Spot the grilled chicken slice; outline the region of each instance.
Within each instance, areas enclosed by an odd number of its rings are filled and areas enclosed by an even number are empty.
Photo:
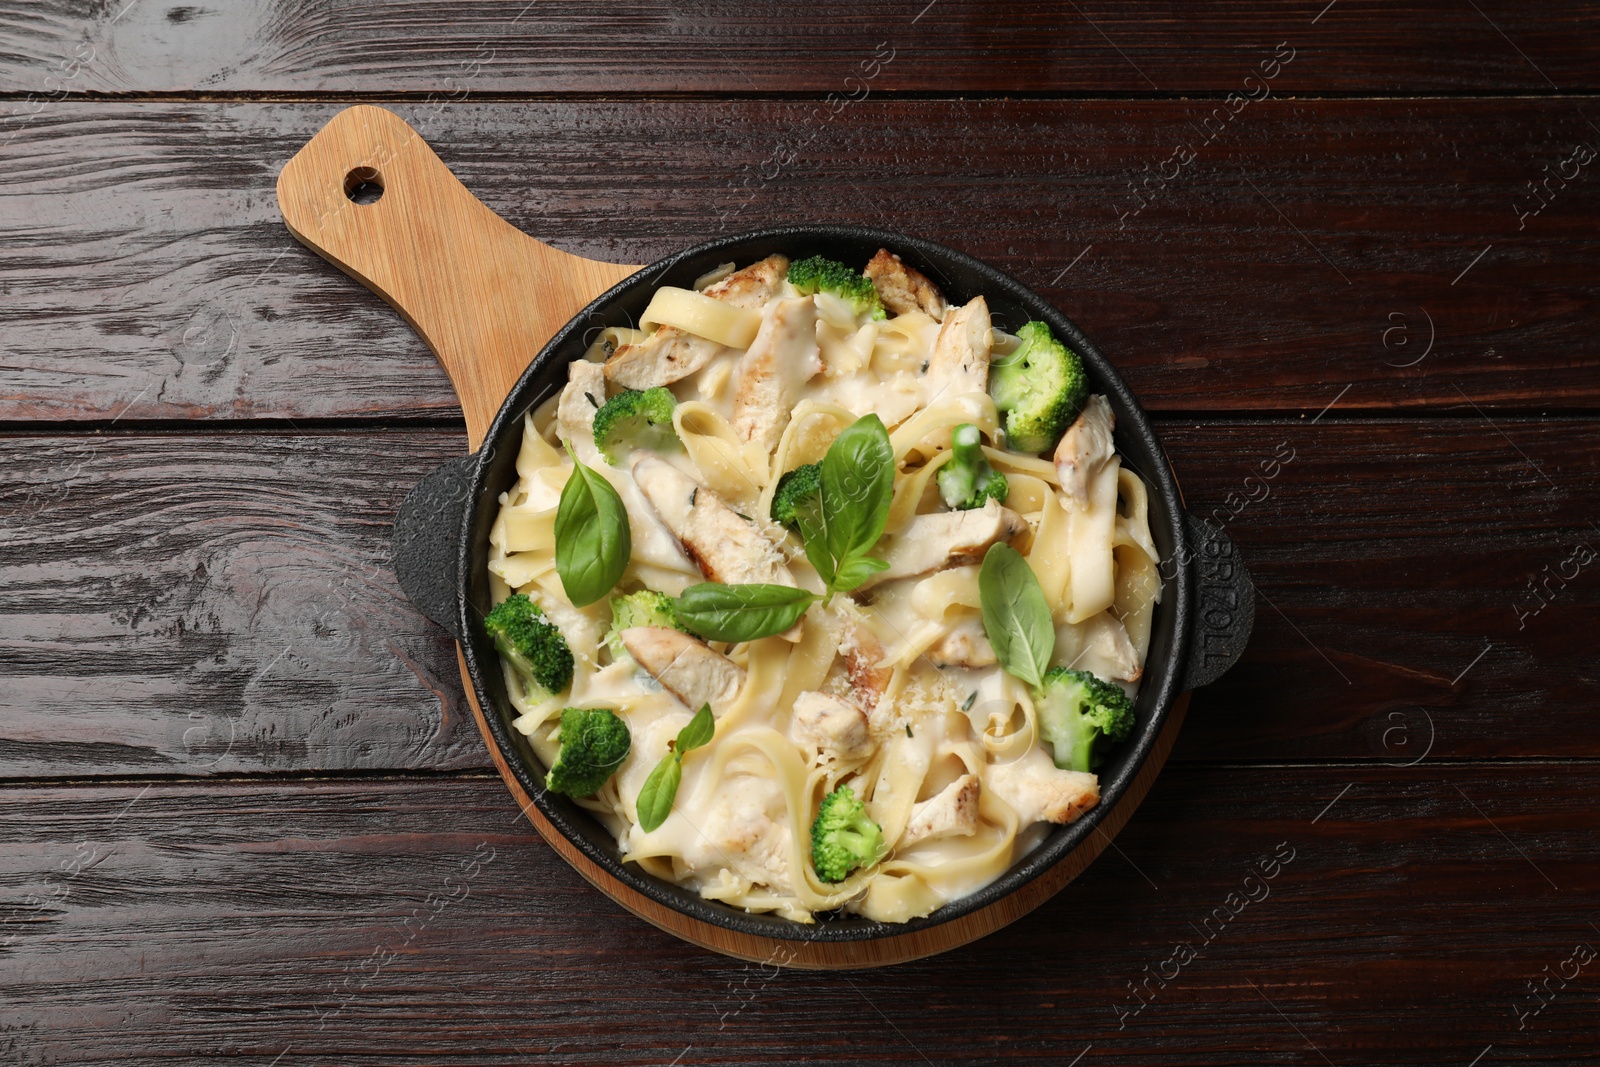
[[[869,732],[867,717],[854,702],[814,691],[800,693],[794,702],[791,735],[798,744],[814,747],[823,755],[846,761],[860,760],[870,755],[875,746]]]
[[[904,264],[899,257],[881,248],[864,269],[865,275],[871,279],[885,308],[896,315],[915,310],[923,311],[936,321],[943,319],[947,306],[945,298],[935,285],[922,273]]]
[[[730,867],[740,876],[783,895],[792,892],[789,859],[792,843],[782,786],[773,778],[741,774],[719,782],[715,801],[686,848],[683,859],[691,869],[713,871]]]
[[[1021,516],[991,499],[983,508],[915,516],[903,533],[888,542],[882,557],[890,566],[868,579],[864,585],[925,574],[951,567],[980,562],[990,546],[998,542],[1013,543],[1029,529]]]
[[[716,494],[665,461],[646,453],[635,460],[632,469],[635,482],[670,530],[682,541],[704,576],[711,581],[733,584],[756,583],[780,584],[793,587],[797,584],[776,548],[751,521],[738,513]]]
[[[970,836],[977,831],[979,816],[980,778],[969,773],[957,779],[938,794],[913,806],[905,829],[896,845],[902,848],[922,842],[950,836]]]
[[[586,462],[592,461],[596,451],[593,441],[593,423],[596,412],[606,401],[606,386],[603,365],[578,359],[569,365],[569,383],[564,389],[558,402],[556,426],[559,436]]]
[[[1089,506],[1090,483],[1114,453],[1113,433],[1115,426],[1115,416],[1104,396],[1094,394],[1088,400],[1080,414],[1064,434],[1055,451],[1054,460],[1064,494],[1081,508]]]
[[[1110,612],[1102,612],[1078,624],[1063,624],[1057,628],[1056,654],[1058,658],[1104,678],[1125,681],[1137,681],[1143,676],[1139,656],[1124,625]]]
[[[1020,759],[1009,763],[991,765],[986,768],[984,785],[1013,808],[1024,826],[1041,821],[1056,823],[1070,823],[1095,806],[1099,799],[1098,778],[1092,773],[1058,769],[1043,749],[1037,747]]]
[[[767,303],[787,276],[789,261],[785,255],[775,254],[733,273],[702,290],[704,295],[729,303],[739,308],[759,309]]]
[[[991,316],[985,299],[980,295],[958,310],[946,314],[929,360],[926,376],[927,395],[930,403],[941,397],[986,392],[992,344]]]
[[[879,638],[859,617],[847,614],[841,618],[841,628],[838,633],[839,657],[848,689],[846,697],[870,718],[889,686],[893,673],[892,668],[881,665],[886,654],[886,650]],[[884,726],[883,722],[871,722],[874,727]]]
[[[1142,676],[1142,668],[1139,662],[1138,655],[1124,626],[1115,619],[1107,618],[1104,625],[1097,627],[1091,640],[1095,651],[1107,665],[1107,677],[1125,681],[1138,681]]]
[[[707,703],[718,714],[736,699],[745,682],[745,672],[730,660],[713,650],[702,641],[675,629],[654,627],[636,627],[622,630],[618,636],[634,661],[692,711]]]
[[[945,636],[927,650],[926,656],[937,668],[954,667],[968,669],[976,669],[994,666],[999,662],[983,628],[981,617],[974,616],[956,623]]]
[[[744,441],[756,443],[768,454],[775,449],[806,382],[822,370],[816,331],[817,319],[814,298],[808,296],[779,302],[767,314],[757,334],[738,366],[732,414],[732,427]]]
[[[642,390],[675,382],[703,368],[717,355],[725,350],[725,346],[716,341],[683,331],[677,327],[662,325],[639,342],[619,346],[604,365],[605,376],[620,386],[631,389]]]
[[[716,494],[656,456],[642,455],[633,463],[633,479],[655,512],[682,544],[707,580],[729,584],[778,584],[793,587],[798,585],[778,551],[753,522],[740,515]],[[798,623],[783,635],[787,640],[798,641],[803,623]]]
[[[618,347],[604,365],[606,377],[621,386],[639,390],[670,384],[698,371],[726,348],[722,345],[671,326],[661,326],[642,341]],[[788,259],[781,255],[775,255],[733,273],[703,290],[704,295],[742,308],[759,309],[766,304],[787,275]]]

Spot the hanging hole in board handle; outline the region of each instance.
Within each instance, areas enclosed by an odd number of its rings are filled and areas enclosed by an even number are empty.
[[[381,174],[374,168],[366,166],[355,167],[347,173],[344,180],[344,191],[347,198],[358,205],[369,205],[377,202],[383,196],[384,188]]]

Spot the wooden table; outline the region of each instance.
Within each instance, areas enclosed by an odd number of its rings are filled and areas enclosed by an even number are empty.
[[[23,1064],[980,1064],[1569,1064],[1598,1061],[1600,546],[1600,5],[1464,0],[1219,4],[721,3],[698,10],[601,2],[174,5],[122,0],[95,8],[47,0],[0,15],[0,663],[0,1062]],[[709,956],[634,921],[582,883],[519,819],[466,713],[450,642],[403,601],[389,565],[389,521],[420,475],[465,448],[458,410],[434,360],[394,313],[288,236],[272,196],[280,166],[340,106],[382,101],[415,124],[478,196],[525,230],[583,256],[644,263],[705,237],[795,219],[875,223],[934,238],[994,262],[1051,296],[1101,344],[1155,416],[1193,510],[1225,521],[1260,582],[1255,641],[1236,670],[1196,697],[1174,761],[1107,855],[1050,904],[989,940],[929,961],[851,976],[780,971]]]

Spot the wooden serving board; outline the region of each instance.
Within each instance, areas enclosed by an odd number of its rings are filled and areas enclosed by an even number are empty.
[[[284,222],[297,239],[380,295],[419,333],[448,373],[465,415],[471,449],[476,450],[514,383],[550,337],[596,297],[641,267],[601,262],[564,253],[519,231],[475,198],[401,117],[383,108],[359,104],[338,114],[285,165],[276,187]],[[1062,889],[1098,856],[1137,808],[1169,756],[1190,701],[1187,692],[1177,699],[1149,756],[1118,803],[1074,851],[1033,882],[982,910],[929,929],[877,940],[842,943],[761,938],[705,923],[645,898],[590,861],[549,823],[520,785],[495,743],[458,649],[464,690],[491,756],[517,803],[541,836],[587,880],[631,913],[678,937],[721,954],[766,964],[822,969],[869,968],[926,957],[971,942],[1020,918]],[[357,202],[350,193],[369,193],[382,189],[372,202]]]
[[[475,451],[510,389],[550,337],[594,298],[641,267],[594,261],[560,251],[513,228],[468,191],[405,120],[383,108],[360,104],[338,114],[285,165],[276,187],[284,222],[296,238],[380,295],[418,332],[447,371],[465,414],[471,448]],[[381,187],[381,196],[372,203],[355,203],[347,193],[361,185]]]

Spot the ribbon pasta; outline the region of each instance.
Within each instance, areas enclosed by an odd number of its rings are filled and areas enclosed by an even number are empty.
[[[671,326],[733,348],[747,348],[759,330],[762,315],[759,311],[738,307],[695,291],[670,287],[660,287],[640,319],[642,327]]]
[[[681,759],[682,780],[670,813],[654,831],[643,831],[636,803],[645,780],[693,713],[669,685],[642,670],[607,637],[611,611],[605,600],[580,609],[568,602],[555,564],[555,520],[574,454],[596,458],[629,512],[635,551],[617,591],[648,588],[674,596],[703,577],[699,558],[666,529],[625,461],[606,466],[585,427],[569,425],[558,395],[526,415],[514,486],[503,495],[489,535],[488,579],[496,602],[517,591],[533,599],[568,640],[577,667],[568,693],[534,699],[509,665],[502,665],[517,730],[546,766],[560,753],[559,723],[564,707],[610,707],[628,724],[633,749],[596,795],[577,800],[615,835],[625,861],[731,906],[811,923],[817,913],[840,908],[889,923],[916,919],[995,880],[1045,836],[1000,782],[1003,770],[1038,765],[1042,733],[1031,689],[999,668],[982,629],[979,565],[966,560],[885,581],[855,599],[843,595],[811,606],[795,642],[780,636],[706,647],[741,678],[735,695],[714,706],[715,737]],[[920,519],[946,510],[937,487],[957,426],[975,424],[986,441],[982,455],[1008,479],[1005,505],[1020,521],[1014,541],[1038,579],[1057,631],[1052,665],[1075,667],[1135,687],[1147,653],[1162,588],[1145,483],[1113,456],[1092,476],[1086,502],[1069,499],[1051,459],[998,448],[1000,413],[982,390],[928,397],[925,377],[942,325],[922,309],[877,319],[825,291],[812,296],[819,372],[785,412],[772,450],[742,436],[734,415],[752,343],[780,301],[804,298],[784,283],[762,308],[739,307],[697,291],[732,274],[731,263],[698,280],[695,289],[658,288],[636,330],[610,326],[592,337],[586,358],[593,364],[667,326],[727,347],[690,376],[668,382],[677,399],[672,425],[682,448],[663,458],[754,525],[801,588],[823,589],[796,534],[767,519],[782,475],[822,460],[837,436],[869,411],[884,415],[896,470],[886,530],[891,545],[917,539]],[[823,797],[843,783],[852,787],[884,834],[888,855],[834,883],[820,881],[811,857],[810,825]],[[858,709],[871,744],[835,753],[802,729],[796,706],[820,698]],[[929,832],[930,806],[973,780],[980,786],[960,832]],[[1012,351],[1018,339],[996,330],[996,354]]]

